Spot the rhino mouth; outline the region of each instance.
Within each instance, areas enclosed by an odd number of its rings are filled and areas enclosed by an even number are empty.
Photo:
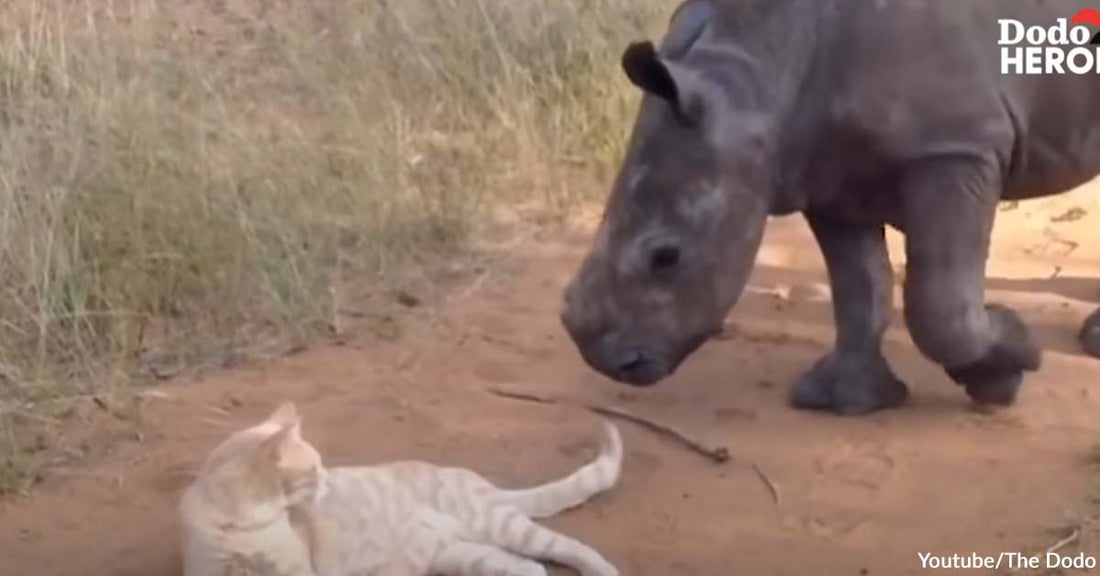
[[[593,347],[582,349],[582,354],[589,365],[601,373],[615,381],[637,387],[650,387],[667,378],[677,371],[682,362],[711,337],[711,333],[707,332],[669,350],[661,351],[651,347],[633,346],[616,347],[598,344]]]
[[[660,358],[639,349],[628,349],[621,354],[612,372],[607,375],[620,382],[639,387],[649,387],[659,382],[667,376],[670,371],[666,362]]]
[[[591,340],[575,342],[585,363],[598,372],[614,381],[639,387],[646,387],[654,385],[666,377],[671,372],[671,364],[665,355],[646,347],[626,345],[616,345],[613,338],[605,337],[598,340]]]

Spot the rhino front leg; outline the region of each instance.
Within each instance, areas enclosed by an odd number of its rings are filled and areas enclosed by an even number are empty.
[[[833,220],[818,214],[807,214],[807,219],[825,259],[832,289],[836,335],[835,348],[818,361],[814,367],[794,385],[790,403],[797,408],[827,410],[846,415],[858,415],[899,406],[909,397],[906,385],[894,375],[881,351],[883,336],[888,326],[892,309],[892,275],[882,226],[854,225]]]
[[[1000,185],[1000,174],[994,161],[974,158],[956,159],[929,160],[909,170],[902,185],[907,257],[907,275],[905,285],[905,317],[913,340],[925,356],[940,364],[955,382],[965,387],[969,396],[977,403],[1006,405],[1014,403],[1024,372],[1038,370],[1042,355],[1031,340],[1029,331],[1015,312],[1000,305],[986,304],[984,295],[986,263]]]

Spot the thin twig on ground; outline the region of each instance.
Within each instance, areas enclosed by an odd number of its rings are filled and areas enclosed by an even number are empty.
[[[732,457],[728,449],[723,446],[712,448],[706,446],[674,427],[636,414],[626,410],[593,403],[583,403],[583,408],[600,415],[626,420],[646,428],[661,435],[677,441],[682,445],[716,463],[724,463],[730,461]],[[576,404],[565,400],[533,393],[510,390],[498,387],[487,387],[488,392],[502,398],[548,405]],[[777,484],[773,482],[757,463],[749,461],[750,466],[772,496],[774,502],[778,507],[782,502],[781,493]]]
[[[1071,534],[1046,549],[1046,554],[1050,554],[1058,551],[1075,542],[1079,539],[1081,532],[1081,528],[1075,527]],[[1006,574],[1014,574],[1020,572],[1024,567],[1016,567],[1007,571]]]
[[[495,387],[489,387],[488,391],[497,396],[509,399],[544,404],[554,405],[560,402],[556,399],[534,394],[507,390]]]
[[[781,505],[781,495],[777,485],[773,482],[756,462],[751,463],[753,469],[762,482],[766,485],[772,496],[775,504],[777,506]]]
[[[723,446],[712,448],[708,447],[688,436],[674,427],[651,420],[623,409],[599,405],[590,403],[586,405],[589,410],[595,413],[610,417],[614,417],[629,421],[649,429],[659,434],[673,438],[690,449],[717,463],[723,463],[729,461],[731,457],[727,448]]]
[[[731,459],[730,453],[726,447],[709,448],[676,428],[633,413],[624,409],[611,407],[594,403],[587,403],[583,406],[590,411],[605,416],[626,420],[646,428],[661,435],[674,439],[691,450],[717,463],[724,463]],[[495,387],[491,387],[487,390],[494,395],[510,399],[551,405],[567,403],[558,399],[530,393],[511,391]]]
[[[1048,554],[1056,552],[1069,545],[1077,541],[1080,535],[1080,528],[1075,528],[1071,534],[1046,550]]]

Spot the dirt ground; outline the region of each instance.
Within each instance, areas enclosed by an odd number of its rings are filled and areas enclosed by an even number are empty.
[[[674,377],[649,390],[634,390],[599,377],[584,366],[557,322],[561,290],[585,249],[586,236],[528,243],[525,257],[490,272],[456,292],[440,309],[419,311],[414,327],[394,342],[363,338],[265,363],[165,385],[145,396],[143,441],[128,443],[94,467],[50,475],[31,496],[0,503],[0,572],[5,576],[171,576],[180,574],[174,515],[177,496],[204,454],[231,429],[253,423],[284,398],[300,403],[308,435],[334,465],[417,458],[474,468],[506,485],[522,485],[563,474],[592,455],[597,432],[593,415],[576,409],[522,403],[489,395],[486,386],[499,386],[608,403],[676,425],[710,444],[728,446],[735,461],[718,465],[632,424],[620,423],[628,450],[621,485],[583,507],[549,523],[597,547],[627,575],[902,575],[923,573],[918,556],[1043,551],[1080,526],[1080,536],[1061,552],[1100,556],[1100,544],[1089,524],[1097,495],[1090,458],[1100,434],[1100,362],[1082,355],[1074,335],[1100,296],[1100,197],[1093,188],[1062,197],[1004,208],[997,227],[995,253],[989,268],[989,297],[1019,309],[1046,347],[1044,369],[1028,378],[1018,406],[991,414],[971,410],[962,391],[915,351],[898,317],[889,338],[888,355],[914,393],[907,407],[857,420],[793,411],[784,403],[789,383],[827,349],[832,337],[831,312],[821,259],[800,218],[774,220],[749,290],[729,318],[730,332],[703,347]],[[751,462],[778,487],[777,503]],[[895,234],[892,253],[900,266],[902,251]]]

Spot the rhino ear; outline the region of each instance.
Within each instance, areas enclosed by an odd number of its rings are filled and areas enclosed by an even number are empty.
[[[625,51],[621,59],[622,67],[627,77],[636,87],[669,103],[678,114],[685,120],[697,119],[699,102],[698,86],[695,78],[688,69],[662,58],[650,40],[631,44]]]
[[[676,105],[679,98],[679,88],[669,66],[660,58],[654,45],[649,41],[632,43],[625,51],[622,57],[622,66],[626,75],[633,84],[644,91]]]

